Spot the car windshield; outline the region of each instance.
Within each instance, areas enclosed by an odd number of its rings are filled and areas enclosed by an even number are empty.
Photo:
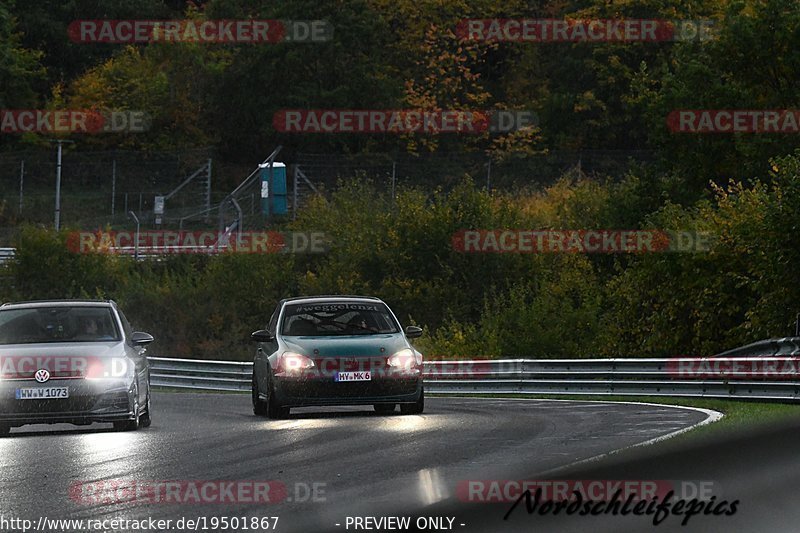
[[[89,342],[120,341],[121,339],[110,309],[106,307],[76,306],[54,306],[52,307],[42,307],[0,310],[0,345],[44,343]]]
[[[383,303],[370,302],[364,303],[342,302],[328,302],[286,305],[283,321],[282,334],[288,336],[324,336],[381,334],[398,333],[399,329],[387,307]]]

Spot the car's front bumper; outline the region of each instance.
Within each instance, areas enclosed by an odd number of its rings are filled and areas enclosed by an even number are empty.
[[[308,379],[285,377],[273,377],[273,385],[276,398],[282,406],[290,407],[336,405],[368,405],[384,403],[412,403],[418,399],[423,387],[422,377],[404,377],[377,379],[366,381],[339,382],[324,378]]]
[[[134,419],[134,387],[123,380],[104,380],[62,379],[41,384],[31,380],[18,380],[0,381],[0,422],[14,427],[29,424],[47,424],[62,423],[85,424],[96,422],[114,422]],[[21,400],[16,398],[16,390],[20,388],[49,388],[52,387],[68,387],[70,398]]]

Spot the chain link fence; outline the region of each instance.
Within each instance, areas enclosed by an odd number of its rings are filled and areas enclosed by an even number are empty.
[[[621,176],[634,164],[654,162],[655,154],[651,151],[589,150],[584,151],[553,151],[539,155],[527,155],[523,157],[510,157],[501,161],[493,160],[484,154],[456,152],[414,155],[410,154],[376,154],[362,155],[298,154],[296,163],[317,187],[329,191],[334,190],[340,180],[360,176],[385,184],[391,191],[402,187],[418,187],[432,190],[438,187],[448,189],[466,177],[491,190],[507,190],[540,189],[553,183],[560,177],[569,173],[577,173],[584,176]]]
[[[180,184],[198,167],[208,162],[212,154],[208,148],[176,153],[148,153],[121,151],[87,152],[63,151],[61,165],[61,227],[96,227],[108,224],[128,224],[127,212],[152,213],[154,200],[157,195],[167,194]],[[54,220],[56,178],[58,162],[55,147],[53,149],[0,154],[0,225],[6,235],[22,223],[52,225]],[[204,202],[207,184],[198,182],[183,189],[171,199],[171,207],[180,208]]]
[[[226,162],[214,157],[213,149],[203,148],[184,152],[164,153],[118,151],[108,152],[76,152],[65,150],[62,157],[61,226],[93,229],[110,225],[117,228],[133,226],[127,212],[134,211],[144,227],[152,227],[159,222],[165,228],[214,227],[218,216],[214,209],[252,170],[254,163]],[[287,190],[294,191],[295,166],[304,177],[300,195],[327,194],[335,190],[342,181],[356,177],[370,179],[393,195],[403,188],[414,187],[432,191],[438,187],[446,190],[467,177],[490,190],[536,190],[551,184],[562,175],[570,173],[586,176],[620,176],[634,165],[654,161],[653,152],[594,150],[590,151],[555,151],[540,155],[494,161],[483,154],[458,152],[415,155],[406,153],[351,155],[298,153],[289,162]],[[55,147],[51,149],[0,154],[0,245],[7,244],[18,227],[25,222],[52,226],[54,219],[57,160]],[[260,216],[260,183],[254,183],[237,198],[250,227],[265,225]],[[156,196],[168,196],[163,215],[155,215],[154,210]],[[302,210],[304,199],[290,196],[290,209]]]

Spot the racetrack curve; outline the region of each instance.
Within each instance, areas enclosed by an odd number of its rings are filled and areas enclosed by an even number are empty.
[[[707,420],[709,413],[689,409],[645,404],[472,398],[426,398],[426,413],[418,416],[378,415],[369,408],[306,408],[293,410],[291,419],[274,421],[253,416],[249,396],[238,394],[154,393],[152,427],[135,432],[113,432],[106,423],[85,427],[66,425],[15,427],[9,437],[0,439],[0,485],[3,516],[37,521],[41,515],[51,519],[118,519],[279,516],[277,531],[344,530],[345,517],[404,512],[423,512],[426,507],[453,497],[460,481],[475,479],[522,479],[563,466],[662,437]],[[98,480],[152,481],[159,480],[276,480],[286,485],[286,499],[271,503],[162,503],[117,501],[119,493],[102,502],[74,501],[90,495],[85,486],[76,491],[74,484]],[[308,489],[317,484],[317,501],[310,501]],[[454,524],[458,531],[479,531],[469,525]]]

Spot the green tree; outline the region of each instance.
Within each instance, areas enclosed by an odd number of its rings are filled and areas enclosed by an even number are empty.
[[[35,107],[39,101],[38,84],[44,78],[46,71],[41,62],[43,54],[35,50],[25,48],[22,42],[22,35],[18,28],[18,23],[13,14],[14,1],[0,5],[0,109],[14,109]],[[12,144],[14,140],[7,139],[3,134],[0,146]]]
[[[727,134],[671,133],[667,127],[667,117],[671,111],[682,109],[794,109],[800,98],[800,90],[794,80],[800,66],[800,56],[795,45],[800,33],[800,5],[791,0],[731,1],[718,25],[714,39],[709,41],[677,44],[670,62],[641,66],[635,80],[630,98],[644,113],[648,128],[650,144],[659,148],[666,164],[682,177],[693,190],[703,190],[710,179],[748,179],[758,175],[764,176],[769,168],[768,159],[790,153],[796,145],[795,134],[757,134],[749,133]]]

